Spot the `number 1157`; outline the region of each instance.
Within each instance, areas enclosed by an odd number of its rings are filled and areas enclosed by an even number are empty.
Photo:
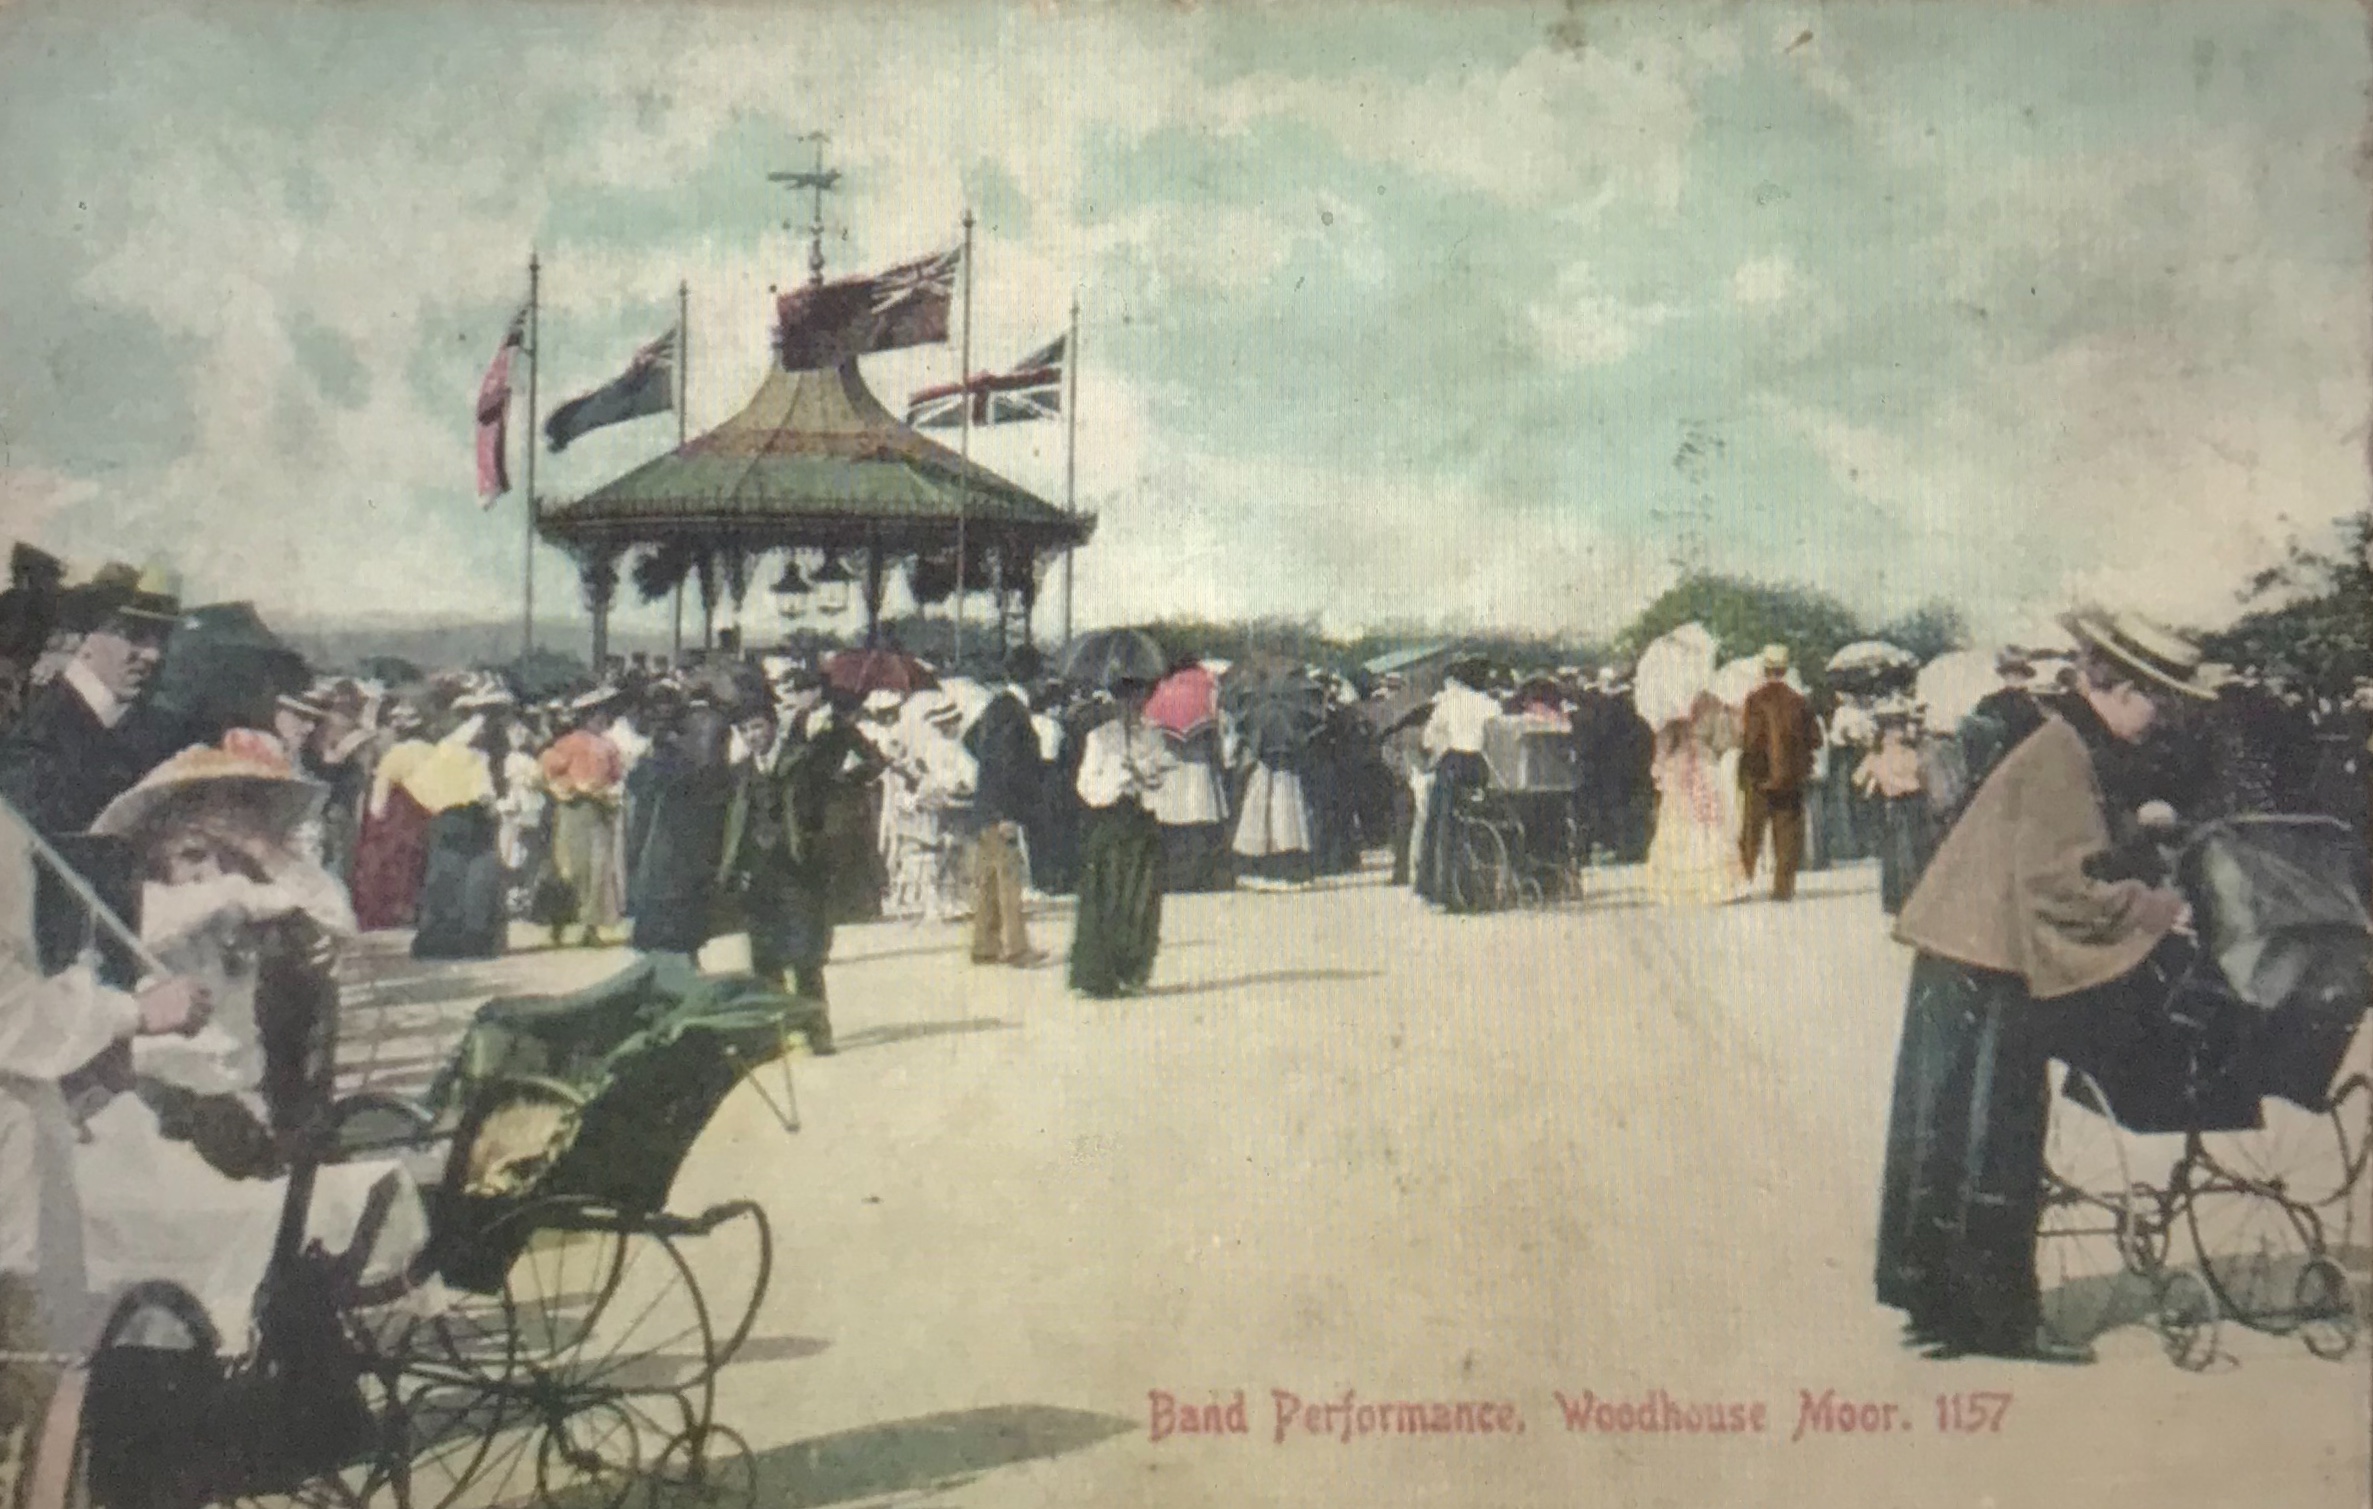
[[[2012,1400],[2011,1393],[1995,1391],[1973,1391],[1935,1395],[1936,1427],[1940,1432],[1964,1434],[1999,1433]]]

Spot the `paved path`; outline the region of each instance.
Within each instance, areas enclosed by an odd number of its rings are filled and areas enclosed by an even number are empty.
[[[779,1234],[777,1277],[745,1361],[731,1370],[719,1410],[760,1449],[765,1502],[784,1505],[1580,1505],[2355,1506],[2367,1503],[2369,1366],[2317,1362],[2295,1343],[2243,1337],[2234,1366],[2201,1376],[2174,1370],[2146,1331],[2113,1333],[2090,1369],[1931,1362],[1904,1351],[1868,1286],[1876,1179],[1907,956],[1886,940],[1868,868],[1821,876],[1798,903],[1669,912],[1632,903],[1617,874],[1588,908],[1444,918],[1368,877],[1299,894],[1171,898],[1154,992],[1123,1003],[1077,1001],[1063,989],[1064,913],[1034,923],[1057,963],[1029,972],[969,968],[956,926],[846,928],[830,973],[843,1054],[795,1066],[804,1131],[787,1139],[746,1092],[723,1110],[678,1183],[679,1208],[746,1193],[765,1203]],[[587,984],[624,961],[619,951],[561,950],[425,971],[383,952],[378,997],[350,1014],[350,1049],[380,1053],[376,1073],[425,1077],[484,994]],[[1558,1395],[1636,1400],[1660,1388],[1680,1405],[1762,1405],[1761,1435],[1570,1432]],[[1486,1403],[1492,1434],[1357,1436],[1366,1401]],[[1152,1390],[1198,1405],[1245,1399],[1246,1436],[1149,1438]],[[1896,1406],[1897,1431],[1792,1438],[1805,1398]],[[2008,1393],[1999,1431],[1939,1435],[1939,1394]],[[1351,1391],[1352,1440],[1275,1432],[1281,1390],[1310,1418]],[[738,963],[731,940],[705,962]]]

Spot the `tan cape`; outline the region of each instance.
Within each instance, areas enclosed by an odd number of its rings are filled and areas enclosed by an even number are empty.
[[[2021,977],[2035,999],[2059,998],[2114,980],[2138,966],[2168,931],[2163,912],[2146,904],[2150,889],[2138,880],[2103,881],[2086,874],[2085,862],[2112,847],[2098,782],[2083,738],[2065,721],[2055,716],[2013,750],[1989,777],[1939,849],[1897,920],[1896,940],[1944,958]]]

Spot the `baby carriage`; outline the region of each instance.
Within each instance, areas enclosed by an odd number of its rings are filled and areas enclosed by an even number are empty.
[[[2140,970],[2130,1009],[2106,1011],[2063,1046],[2048,1128],[2038,1258],[2046,1325],[2065,1341],[2081,1342],[2122,1323],[2153,1323],[2177,1364],[2199,1370],[2224,1358],[2223,1325],[2298,1339],[2318,1357],[2341,1358],[2357,1344],[2372,1250],[2364,1175],[2373,1127],[2373,1091],[2357,1036],[2373,997],[2373,927],[2367,923],[2368,856],[2359,836],[2327,818],[2232,818],[2200,829],[2175,856],[2175,880],[2194,908],[2193,936],[2173,938]]]
[[[1587,859],[1576,803],[1581,783],[1579,756],[1570,729],[1562,722],[1509,715],[1485,724],[1483,752],[1487,783],[1463,795],[1453,813],[1456,862],[1449,877],[1457,903],[1465,910],[1486,911],[1580,896]]]
[[[785,1048],[791,1001],[748,977],[705,979],[675,960],[646,961],[577,996],[489,1001],[425,1100],[335,1093],[335,1013],[321,1014],[309,1061],[310,1112],[290,1131],[286,1201],[249,1338],[222,1337],[204,1307],[174,1283],[139,1283],[117,1301],[88,1356],[64,1372],[19,1496],[26,1509],[173,1509],[266,1498],[345,1507],[385,1499],[402,1509],[560,1501],[612,1509],[639,1491],[660,1502],[751,1503],[756,1466],[742,1436],[714,1420],[715,1378],[748,1336],[771,1276],[771,1231],[757,1205],[736,1200],[683,1216],[664,1208],[678,1167],[727,1095]],[[348,1159],[392,1154],[439,1165],[426,1181],[427,1246],[392,1274],[374,1260],[371,1215],[346,1253],[305,1237],[316,1175]],[[797,1122],[779,1091],[768,1100],[787,1128]]]

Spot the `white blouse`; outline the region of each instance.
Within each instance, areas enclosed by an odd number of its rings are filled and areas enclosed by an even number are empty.
[[[1425,750],[1436,756],[1448,753],[1481,754],[1486,724],[1504,715],[1499,703],[1489,695],[1454,682],[1446,684],[1437,698],[1423,736]]]
[[[1127,718],[1115,718],[1091,730],[1085,742],[1076,791],[1090,808],[1107,808],[1130,796],[1149,807],[1174,761],[1158,729],[1139,721],[1132,728]]]

